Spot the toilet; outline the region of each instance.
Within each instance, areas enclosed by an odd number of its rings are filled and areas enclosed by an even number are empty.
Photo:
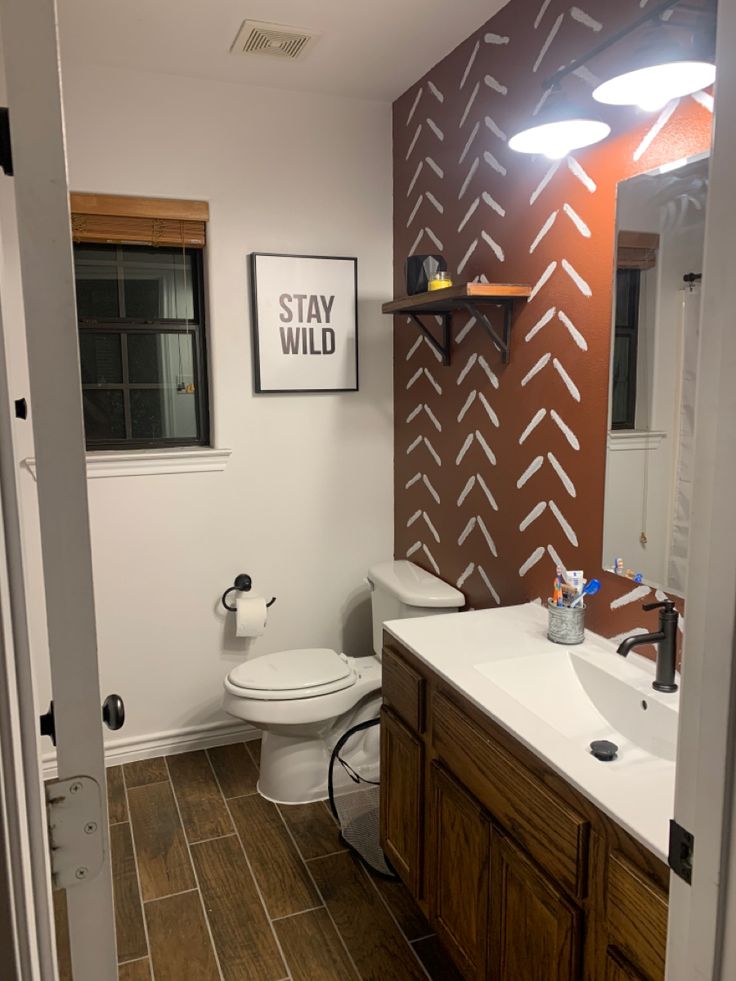
[[[381,705],[381,658],[383,622],[389,620],[456,612],[466,602],[461,592],[409,561],[399,560],[377,564],[370,569],[367,580],[371,588],[374,656],[354,657],[325,648],[310,648],[279,651],[251,658],[233,669],[225,680],[224,709],[231,715],[263,730],[258,790],[262,796],[276,803],[295,804],[326,799],[328,768],[333,747],[342,734],[353,725],[378,717]],[[351,753],[350,764],[365,780],[377,779],[379,769],[377,728],[367,730]],[[340,767],[334,787],[339,794],[356,786]]]

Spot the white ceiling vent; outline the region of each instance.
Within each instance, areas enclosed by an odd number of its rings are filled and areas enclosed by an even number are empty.
[[[303,29],[271,23],[249,20],[245,20],[242,25],[231,47],[231,53],[251,55],[267,55],[294,60],[301,57],[316,39],[318,35]]]

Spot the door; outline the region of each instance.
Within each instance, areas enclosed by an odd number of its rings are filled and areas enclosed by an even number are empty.
[[[496,981],[574,981],[580,977],[581,940],[580,935],[580,913],[510,840],[497,831],[493,838],[492,865],[492,921],[489,977]]]
[[[381,829],[382,847],[396,870],[415,898],[421,895],[422,871],[421,867],[424,797],[424,745],[385,707],[381,716]]]
[[[30,391],[21,393],[29,405],[29,421],[13,420],[13,426],[33,425],[44,590],[55,720],[59,779],[78,777],[75,800],[83,799],[92,814],[99,799],[99,813],[85,822],[90,849],[101,861],[80,863],[70,871],[74,884],[67,888],[68,935],[74,981],[112,981],[116,976],[113,910],[89,530],[80,380],[55,0],[0,0],[0,34],[11,130],[13,176],[0,179],[11,182],[17,221],[12,228],[5,210],[2,217],[3,248],[16,247],[20,279]],[[39,723],[25,711],[15,735],[20,740],[26,784],[39,783],[36,727]],[[15,554],[10,590],[17,625],[23,618],[23,577],[18,573],[23,553]],[[30,849],[36,856],[45,845],[44,815],[28,806]],[[14,650],[26,704],[30,689],[29,652],[21,643]],[[76,818],[70,789],[55,793],[68,816],[55,823],[73,832]],[[11,448],[3,444],[4,486],[10,486],[9,463],[17,465]],[[1,286],[3,294],[12,287],[10,264],[5,262]],[[74,853],[64,845],[55,852],[55,861],[63,863]],[[48,904],[39,913],[39,930],[48,929]],[[17,501],[2,502],[17,524]],[[4,391],[3,410],[6,415],[10,403]]]
[[[695,838],[691,884],[672,873],[670,885],[667,965],[667,981],[696,981],[736,977],[736,806],[733,777],[736,724],[736,620],[733,601],[736,594],[736,524],[733,518],[734,482],[736,478],[736,391],[734,384],[736,361],[734,247],[736,211],[733,164],[736,157],[736,61],[732,55],[736,44],[736,3],[718,4],[714,137],[710,165],[703,272],[699,374],[695,416],[695,454],[686,604],[686,620],[680,705],[674,819]]]
[[[437,762],[433,762],[430,774],[430,832],[428,882],[430,917],[431,924],[466,978],[471,979],[485,979],[489,918],[489,879],[491,855],[491,820],[478,802]]]

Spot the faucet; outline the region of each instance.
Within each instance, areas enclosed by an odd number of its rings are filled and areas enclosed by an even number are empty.
[[[672,599],[661,602],[644,604],[642,610],[649,611],[659,608],[659,630],[656,632],[628,637],[616,648],[619,654],[626,657],[632,649],[647,643],[657,643],[656,676],[652,686],[655,690],[663,692],[676,692],[678,687],[675,680],[677,627],[679,616]]]

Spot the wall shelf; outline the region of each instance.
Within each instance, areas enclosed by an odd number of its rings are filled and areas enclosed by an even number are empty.
[[[513,305],[516,300],[527,298],[531,293],[531,286],[524,284],[500,284],[468,283],[438,290],[397,298],[382,305],[383,314],[404,315],[409,317],[432,346],[441,356],[443,365],[449,365],[451,358],[451,323],[453,314],[457,312],[469,313],[486,329],[494,343],[501,349],[504,363],[509,363],[509,357]],[[442,337],[439,341],[422,321],[419,315],[429,315],[442,317]],[[503,310],[503,325],[500,334],[481,307],[498,306]]]

